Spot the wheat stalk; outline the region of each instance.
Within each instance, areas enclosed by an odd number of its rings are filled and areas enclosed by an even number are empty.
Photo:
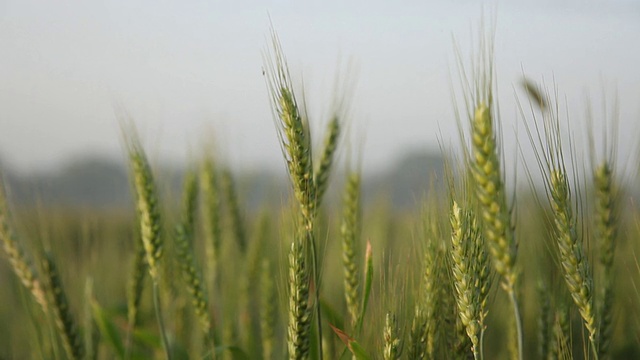
[[[142,296],[144,289],[145,276],[148,272],[146,261],[146,254],[140,237],[136,234],[135,254],[133,260],[133,264],[132,269],[128,283],[127,294],[127,314],[128,324],[125,347],[125,359],[129,359],[131,348],[131,342],[134,329],[137,325],[140,311],[140,304],[142,300]]]
[[[542,132],[537,123],[535,137],[527,125],[527,133],[534,148],[537,161],[545,177],[545,187],[551,205],[553,226],[553,234],[564,279],[570,294],[581,315],[584,325],[589,334],[589,341],[594,357],[598,359],[598,330],[593,303],[593,279],[589,264],[580,241],[574,213],[574,200],[579,207],[579,199],[574,199],[570,187],[565,163],[557,103],[555,107],[547,107],[543,113]],[[574,179],[576,187],[578,182]]]
[[[253,353],[259,352],[260,341],[258,332],[259,322],[254,315],[256,304],[256,297],[259,293],[256,289],[256,284],[261,284],[260,274],[262,270],[262,261],[265,257],[265,248],[264,243],[269,239],[268,235],[270,223],[270,218],[267,212],[262,212],[256,223],[254,233],[248,247],[244,261],[243,271],[239,285],[240,290],[238,298],[238,308],[240,312],[240,331],[244,345]]]
[[[320,298],[320,273],[318,263],[318,253],[314,233],[314,225],[317,207],[316,186],[314,182],[310,135],[307,122],[302,118],[290,79],[287,65],[278,40],[274,33],[273,38],[273,45],[274,53],[273,60],[267,60],[269,72],[269,88],[272,98],[272,108],[278,120],[277,125],[278,134],[293,188],[295,197],[299,204],[303,222],[304,238],[309,244],[308,248],[310,252],[312,275],[314,286],[318,358],[323,360],[322,343],[322,322]]]
[[[127,139],[130,164],[136,196],[136,205],[141,237],[149,272],[153,282],[153,297],[156,316],[161,335],[163,345],[167,359],[172,358],[165,330],[164,324],[160,307],[159,284],[159,261],[163,252],[163,247],[161,233],[161,221],[158,196],[155,181],[145,154],[140,143],[135,135]]]
[[[485,236],[492,256],[494,267],[502,279],[502,286],[511,300],[516,324],[519,359],[523,359],[523,340],[521,319],[516,292],[516,286],[518,275],[515,265],[516,247],[510,213],[507,204],[501,172],[493,120],[490,108],[486,103],[480,103],[476,108],[472,123],[472,140],[473,146],[471,168],[475,182],[475,192],[478,202]]]
[[[585,327],[589,333],[589,340],[597,357],[597,333],[596,320],[593,305],[592,290],[593,286],[588,264],[581,245],[578,239],[575,220],[571,206],[570,193],[566,174],[559,169],[551,171],[550,188],[554,218],[556,243],[558,247],[560,262],[569,291],[583,319]]]
[[[260,325],[262,344],[262,358],[266,360],[272,359],[274,350],[275,340],[275,331],[277,315],[277,302],[276,293],[270,263],[266,258],[262,262],[262,267],[260,283],[260,301]]]

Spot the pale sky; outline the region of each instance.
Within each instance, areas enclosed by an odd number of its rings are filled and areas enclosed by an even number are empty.
[[[599,103],[603,93],[619,93],[622,126],[621,145],[632,146],[640,132],[640,2],[630,0],[588,1],[511,1],[479,3],[475,1],[203,1],[24,1],[0,0],[0,159],[16,170],[53,169],[70,158],[91,154],[120,158],[122,151],[119,125],[113,107],[125,107],[135,122],[152,157],[178,162],[199,151],[206,136],[213,135],[223,158],[242,168],[257,166],[283,166],[264,78],[261,72],[271,21],[279,36],[297,86],[304,81],[314,130],[327,122],[337,72],[354,84],[351,117],[353,148],[362,146],[366,169],[383,168],[409,148],[436,148],[440,131],[445,142],[457,140],[451,92],[457,85],[453,36],[464,54],[469,54],[483,13],[496,18],[495,44],[500,103],[507,137],[519,126],[515,116],[513,87],[524,71],[530,78],[555,83],[562,98],[566,97],[573,122],[583,118],[587,93]]]

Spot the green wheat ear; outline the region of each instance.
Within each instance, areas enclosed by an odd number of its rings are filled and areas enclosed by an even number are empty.
[[[319,207],[321,203],[327,188],[330,176],[341,131],[341,126],[338,115],[334,115],[329,123],[327,127],[327,131],[324,142],[324,146],[318,167],[314,172],[314,183],[316,188],[315,192],[316,200],[316,206]]]
[[[41,282],[38,278],[35,270],[17,240],[17,237],[10,225],[9,214],[9,210],[3,184],[0,182],[0,238],[5,253],[14,272],[20,281],[31,294],[44,311],[47,312],[47,302],[45,293]]]
[[[220,253],[221,226],[220,225],[220,200],[221,196],[218,187],[218,176],[214,160],[211,156],[207,156],[202,162],[200,170],[200,184],[202,191],[203,202],[202,213],[206,258],[206,274],[205,278],[209,287],[209,294],[211,297],[217,286],[217,278]]]
[[[473,124],[473,164],[472,168],[476,186],[476,193],[479,203],[485,229],[485,234],[493,257],[496,270],[504,279],[504,287],[512,290],[517,280],[517,274],[515,267],[516,246],[514,240],[513,229],[511,225],[511,218],[507,206],[501,174],[501,168],[497,154],[497,145],[495,141],[495,133],[490,109],[484,104],[480,104],[476,109]]]
[[[136,192],[136,204],[140,226],[140,232],[148,266],[151,277],[156,281],[159,275],[158,262],[162,255],[163,251],[161,233],[161,225],[159,203],[156,186],[147,158],[137,139],[130,139],[129,144],[129,155],[133,178],[134,185]]]
[[[343,210],[342,223],[340,229],[342,240],[342,254],[344,277],[344,288],[347,307],[352,326],[355,326],[359,315],[359,289],[358,266],[356,259],[356,243],[359,237],[360,231],[360,178],[359,174],[354,172],[349,175],[345,188],[343,198]]]
[[[295,197],[300,205],[305,222],[311,223],[315,215],[316,203],[316,186],[314,182],[310,135],[307,122],[303,119],[291,82],[287,64],[277,39],[274,34],[273,44],[274,50],[273,60],[267,60],[268,74],[268,84],[272,100],[272,105],[277,121],[278,134],[290,177],[294,190]]]
[[[414,315],[412,321],[408,354],[409,359],[423,359],[427,356],[426,352],[427,346],[427,333],[426,329],[427,325],[427,321],[421,306],[415,306]]]
[[[575,218],[571,206],[571,197],[566,175],[563,170],[556,169],[551,171],[550,188],[554,217],[556,241],[558,248],[561,265],[569,291],[583,319],[585,326],[589,333],[589,339],[595,354],[597,354],[597,331],[595,313],[593,306],[593,298],[592,294],[593,282],[586,257],[581,244],[578,240]]]
[[[129,162],[133,178],[136,200],[137,216],[147,265],[153,284],[153,296],[155,312],[166,357],[170,360],[172,357],[162,315],[160,302],[159,287],[160,274],[159,263],[163,253],[163,243],[161,233],[162,226],[158,193],[153,175],[145,153],[134,131],[134,134],[126,138],[129,156]]]
[[[305,359],[309,356],[310,329],[312,313],[309,304],[309,277],[304,246],[306,245],[300,238],[296,238],[292,243],[289,255],[289,313],[288,336],[288,348],[290,360],[300,360]]]
[[[203,332],[207,337],[210,333],[211,327],[211,320],[208,313],[208,300],[206,296],[206,290],[201,278],[200,272],[197,266],[193,253],[193,244],[195,228],[195,217],[197,205],[198,193],[198,181],[196,173],[192,171],[187,171],[184,182],[183,205],[182,222],[176,227],[175,234],[175,238],[177,249],[177,253],[185,284],[192,299],[193,304]]]
[[[472,351],[475,359],[482,359],[482,335],[485,325],[487,295],[490,287],[488,259],[484,250],[484,242],[474,216],[470,211],[461,209],[454,200],[451,216],[451,252],[453,268],[452,275],[454,280],[458,313],[461,321],[472,344]]]
[[[613,286],[614,282],[613,273],[614,255],[618,230],[618,195],[614,180],[612,163],[605,161],[594,171],[594,180],[596,200],[595,206],[596,218],[596,232],[599,245],[599,259],[602,272],[602,283],[598,305],[599,323],[600,330],[598,334],[599,355],[601,359],[607,358],[610,354],[611,343],[613,335]]]
[[[50,299],[54,319],[60,333],[65,351],[70,359],[83,359],[84,351],[81,338],[78,332],[78,328],[73,317],[60,277],[52,257],[50,254],[44,254],[42,265],[43,274],[47,281],[47,292]]]
[[[387,313],[385,319],[385,323],[383,331],[383,341],[384,339],[383,348],[383,356],[384,360],[395,360],[399,359],[402,353],[402,342],[399,336],[399,331],[396,316],[391,313]]]
[[[137,324],[140,310],[140,305],[144,288],[144,283],[145,275],[148,271],[146,261],[146,254],[140,239],[136,244],[136,249],[131,273],[128,286],[128,323],[130,328],[129,331],[132,331]]]
[[[427,243],[424,259],[423,283],[424,287],[423,294],[423,302],[425,322],[425,333],[424,337],[426,338],[425,353],[426,358],[434,358],[438,341],[439,330],[438,328],[442,319],[438,314],[439,309],[444,302],[439,295],[445,285],[441,283],[441,274],[442,260],[438,252],[436,242],[439,242],[439,235],[435,223],[431,223],[427,225],[426,233]]]
[[[472,122],[472,141],[473,147],[470,162],[475,185],[475,192],[485,237],[489,249],[491,253],[495,270],[500,275],[502,287],[508,295],[512,305],[514,316],[518,354],[518,359],[523,360],[523,328],[516,287],[518,280],[518,272],[515,266],[517,249],[510,211],[507,205],[506,195],[501,172],[501,165],[498,159],[498,149],[496,141],[496,132],[494,128],[494,122],[489,105],[481,102],[475,110]]]

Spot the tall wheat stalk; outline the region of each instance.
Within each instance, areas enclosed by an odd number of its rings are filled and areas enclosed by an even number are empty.
[[[329,126],[329,130],[319,168],[315,170],[313,165],[310,132],[307,119],[303,117],[294,92],[287,64],[285,59],[277,36],[273,33],[273,53],[271,58],[265,59],[268,75],[268,85],[272,100],[271,104],[276,120],[279,139],[296,199],[301,213],[302,229],[305,233],[304,238],[308,245],[311,263],[311,272],[314,288],[314,304],[316,319],[318,359],[323,360],[322,343],[322,322],[320,298],[321,279],[318,261],[318,251],[315,239],[314,228],[318,206],[321,202],[327,183],[332,164],[339,133],[339,128],[336,116]]]
[[[159,261],[163,253],[163,246],[161,232],[162,225],[159,204],[159,199],[154,178],[145,153],[135,135],[128,138],[127,144],[129,153],[129,161],[132,174],[136,197],[136,205],[141,237],[149,273],[153,282],[153,297],[155,310],[166,358],[172,358],[162,316],[159,291],[158,287],[160,279],[159,268]]]
[[[478,204],[478,216],[491,256],[493,265],[501,280],[501,286],[508,296],[512,307],[517,336],[518,359],[522,360],[524,356],[524,340],[522,318],[516,289],[519,276],[516,266],[517,244],[510,208],[507,201],[501,157],[499,122],[497,120],[497,114],[493,99],[494,82],[493,63],[493,40],[481,37],[480,50],[471,78],[469,79],[459,56],[459,67],[465,88],[464,97],[467,114],[471,127],[471,152],[464,151],[473,180],[474,193]]]
[[[534,147],[537,160],[545,179],[545,187],[551,205],[553,224],[553,234],[563,275],[570,294],[581,315],[585,327],[589,334],[589,342],[594,357],[598,359],[598,347],[597,340],[598,330],[593,302],[593,278],[577,227],[577,220],[574,214],[575,207],[579,210],[580,199],[574,197],[570,184],[569,177],[565,163],[563,144],[557,108],[557,103],[555,108],[548,108],[543,113],[542,129],[536,124],[535,133],[527,126],[527,131],[531,142]],[[574,179],[574,187],[578,186],[576,177]],[[547,95],[547,104],[552,103]]]
[[[500,275],[502,288],[506,291],[512,304],[517,333],[518,351],[519,360],[523,358],[523,344],[522,323],[516,290],[518,275],[515,265],[515,261],[517,249],[510,211],[507,206],[506,196],[501,173],[501,167],[498,157],[498,150],[494,128],[494,120],[491,114],[490,103],[481,102],[476,108],[472,124],[472,138],[473,148],[471,160],[471,167],[475,183],[475,193],[479,206],[484,232],[496,272]]]
[[[594,224],[600,274],[599,280],[600,284],[596,297],[599,330],[597,343],[600,359],[609,359],[611,355],[611,345],[613,334],[614,270],[614,257],[619,235],[620,217],[619,209],[621,202],[616,164],[619,128],[619,112],[616,98],[612,114],[607,114],[607,101],[603,100],[604,124],[602,131],[603,158],[598,160],[596,154],[596,144],[593,123],[592,125],[591,109],[588,110],[589,130],[589,145],[595,201]]]

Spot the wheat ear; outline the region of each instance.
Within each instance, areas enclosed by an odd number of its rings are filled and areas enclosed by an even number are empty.
[[[594,176],[595,194],[596,230],[599,248],[599,260],[602,272],[602,283],[598,309],[599,319],[598,348],[600,359],[610,357],[610,347],[613,329],[613,263],[617,234],[617,192],[614,186],[613,169],[609,161],[604,161],[595,171]]]
[[[359,291],[358,266],[356,259],[356,243],[359,237],[360,230],[360,178],[359,174],[354,172],[349,175],[347,181],[344,192],[343,201],[343,210],[342,223],[340,229],[342,240],[342,259],[344,275],[344,289],[348,313],[350,317],[352,326],[356,324],[359,314]]]
[[[200,175],[200,183],[203,200],[202,213],[204,232],[205,248],[207,263],[207,269],[205,278],[209,287],[209,295],[212,296],[213,292],[217,285],[218,263],[219,263],[221,231],[220,222],[220,193],[218,187],[218,179],[215,164],[212,156],[207,156],[201,164]]]
[[[454,281],[458,308],[458,313],[472,344],[472,350],[475,359],[482,359],[482,335],[484,330],[486,313],[486,298],[490,287],[489,278],[489,268],[486,254],[484,252],[484,244],[474,217],[469,211],[463,211],[454,201],[451,216],[451,239],[452,273]]]
[[[597,332],[596,321],[593,304],[592,290],[593,286],[588,263],[578,238],[575,220],[571,204],[571,197],[566,174],[560,169],[551,170],[550,188],[554,218],[556,243],[558,247],[560,261],[566,283],[570,293],[582,317],[585,326],[589,334],[589,339],[595,356],[597,356]]]
[[[309,305],[309,290],[308,271],[304,246],[304,242],[300,238],[296,238],[292,243],[289,255],[289,313],[288,336],[288,348],[290,360],[298,360],[307,359],[309,355],[310,327],[312,314]]]
[[[156,316],[166,357],[170,360],[172,358],[163,322],[162,313],[160,309],[159,282],[160,278],[159,269],[159,261],[163,252],[163,247],[161,233],[162,224],[160,215],[159,202],[155,181],[145,154],[137,138],[135,136],[128,139],[128,143],[129,157],[136,197],[136,203],[137,213],[140,229],[140,234],[145,252],[145,256],[149,272],[153,282],[153,297]]]
[[[12,269],[22,284],[32,295],[36,301],[46,313],[47,309],[47,304],[45,292],[43,290],[41,282],[38,278],[34,268],[31,264],[17,240],[17,237],[11,227],[9,217],[9,211],[3,184],[0,183],[0,238],[2,242],[3,248],[7,256]]]
[[[43,274],[47,282],[47,292],[49,295],[51,307],[55,322],[61,334],[64,349],[70,359],[83,359],[84,351],[80,335],[79,335],[77,326],[73,318],[60,277],[54,262],[50,254],[44,254],[42,266]]]
[[[210,333],[211,327],[211,321],[208,311],[208,301],[204,284],[202,283],[201,276],[194,258],[192,246],[195,228],[195,217],[197,205],[198,193],[198,183],[196,174],[192,171],[188,171],[184,179],[183,205],[182,222],[176,227],[175,234],[177,253],[185,284],[190,295],[203,332],[207,337]]]
[[[162,245],[160,213],[156,186],[148,161],[145,154],[137,140],[131,140],[129,151],[130,162],[132,170],[133,180],[136,192],[136,203],[141,237],[145,253],[150,275],[156,281],[159,275],[158,262],[162,255],[163,249]]]
[[[476,186],[475,191],[479,206],[484,232],[496,271],[502,277],[502,286],[509,296],[512,304],[516,324],[519,359],[523,358],[523,341],[521,316],[517,299],[516,288],[518,273],[515,267],[516,246],[510,212],[507,206],[506,196],[502,178],[493,119],[490,108],[487,104],[481,103],[476,108],[472,123],[472,140],[473,146],[471,167]]]
[[[334,115],[329,123],[327,127],[327,131],[324,142],[324,146],[318,167],[314,172],[314,183],[316,188],[315,192],[316,198],[316,206],[320,206],[328,185],[328,182],[335,156],[341,129],[340,123],[338,115]]]
[[[391,313],[387,313],[385,319],[385,323],[383,331],[383,338],[384,342],[383,355],[384,360],[396,360],[400,358],[402,351],[402,342],[400,338],[398,333],[399,331],[396,316]]]
[[[277,38],[274,33],[273,37],[274,53],[274,59],[268,61],[269,77],[269,88],[272,98],[272,107],[278,119],[277,125],[278,134],[292,184],[295,196],[299,204],[303,222],[304,238],[308,245],[311,260],[312,278],[314,282],[315,298],[314,304],[316,316],[318,358],[323,360],[322,343],[322,322],[320,298],[320,273],[318,263],[318,253],[314,233],[314,226],[317,206],[316,187],[314,182],[310,135],[307,122],[303,119],[294,94],[287,65]]]
[[[408,352],[408,358],[417,360],[426,358],[426,352],[427,344],[426,331],[427,321],[422,308],[420,305],[416,305],[412,322]]]

